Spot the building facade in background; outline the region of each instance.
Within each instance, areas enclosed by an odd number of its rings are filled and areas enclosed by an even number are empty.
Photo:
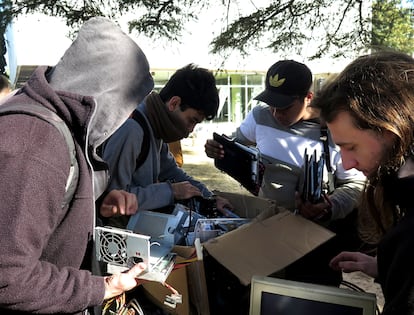
[[[220,104],[218,116],[214,120],[203,123],[211,125],[220,124],[220,128],[231,130],[240,123],[251,109],[257,103],[253,98],[263,90],[265,77],[268,67],[281,58],[274,53],[267,51],[256,51],[244,58],[230,58],[226,60],[221,60],[216,56],[209,55],[209,43],[214,36],[213,32],[202,26],[203,23],[211,23],[207,20],[199,19],[197,27],[191,25],[192,33],[184,35],[181,43],[177,43],[176,47],[168,47],[168,43],[159,42],[155,43],[150,39],[138,36],[131,36],[143,50],[148,58],[155,83],[155,89],[161,88],[176,70],[189,63],[194,63],[213,71],[216,77],[217,86],[220,94]],[[17,19],[9,28],[6,35],[8,53],[9,77],[15,88],[19,88],[28,78],[38,65],[55,65],[71,43],[68,27],[58,18],[37,14],[33,14]],[[315,90],[319,87],[320,83],[329,73],[320,74],[324,70],[318,65],[313,65],[297,57],[292,59],[308,64],[315,75]],[[328,62],[329,70],[341,69],[342,65],[335,65]]]

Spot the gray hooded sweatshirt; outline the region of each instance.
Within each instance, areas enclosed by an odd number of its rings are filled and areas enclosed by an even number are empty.
[[[136,106],[153,89],[153,82],[146,57],[134,41],[117,26],[105,18],[93,18],[83,25],[76,39],[55,67],[38,67],[23,88],[5,102],[10,103],[39,104],[57,113],[69,127],[73,134],[79,168],[79,177],[73,200],[68,207],[62,209],[66,181],[69,175],[70,163],[67,144],[54,126],[36,117],[20,114],[0,115],[0,247],[2,251],[0,258],[0,314],[36,313],[41,314],[79,313],[88,308],[102,303],[104,295],[104,282],[102,277],[92,275],[84,263],[91,255],[90,248],[95,220],[95,201],[106,188],[108,182],[106,165],[97,153],[97,148],[121,125]]]

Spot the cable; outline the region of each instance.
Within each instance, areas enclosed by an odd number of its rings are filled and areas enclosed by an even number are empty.
[[[343,281],[342,279],[341,284],[355,291],[364,292],[365,292],[365,290],[358,286],[348,281],[344,280]]]
[[[366,292],[365,290],[358,286],[348,281],[342,279],[341,284],[342,285],[351,289],[355,291],[362,292]],[[376,306],[376,314],[378,315],[382,314],[381,313],[380,309],[377,303]]]

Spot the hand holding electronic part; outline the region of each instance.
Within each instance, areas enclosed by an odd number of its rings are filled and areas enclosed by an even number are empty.
[[[296,191],[296,205],[297,213],[308,219],[313,220],[318,220],[322,221],[327,220],[331,217],[331,212],[332,204],[328,196],[324,196],[318,203],[313,203],[308,201],[304,201],[301,195]]]
[[[225,152],[223,146],[218,142],[212,139],[208,139],[205,144],[204,146],[205,148],[205,152],[208,157],[216,159],[220,159],[224,157]]]
[[[145,263],[140,262],[134,266],[126,272],[122,273],[114,274],[110,276],[104,277],[105,285],[105,294],[104,298],[105,300],[119,295],[127,291],[132,289],[138,285],[142,283],[142,281],[138,280],[138,277],[147,267]]]
[[[202,196],[201,192],[197,187],[193,185],[188,181],[182,181],[184,182],[171,183],[171,185],[174,197],[177,200],[183,200],[191,198],[195,196]]]

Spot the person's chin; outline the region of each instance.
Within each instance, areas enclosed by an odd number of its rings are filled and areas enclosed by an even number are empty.
[[[368,170],[360,170],[366,177],[370,177],[376,174],[377,169],[372,169]]]

